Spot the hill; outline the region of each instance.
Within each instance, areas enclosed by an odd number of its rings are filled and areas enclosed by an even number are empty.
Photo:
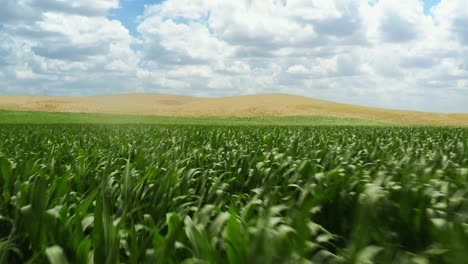
[[[191,117],[196,116],[248,117],[263,116],[318,116],[348,118],[354,118],[400,124],[456,125],[468,126],[468,114],[448,114],[394,110],[359,106],[343,104],[303,97],[284,94],[267,94],[218,98],[200,98],[184,96],[156,94],[126,94],[122,95],[86,97],[46,97],[24,96],[0,96],[0,109],[15,111],[69,112],[74,113],[96,113],[169,116]]]

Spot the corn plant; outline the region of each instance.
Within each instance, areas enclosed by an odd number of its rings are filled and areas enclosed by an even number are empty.
[[[149,125],[0,125],[0,263],[419,263],[465,263],[468,256],[468,128],[359,126],[273,127],[170,125],[159,126]]]

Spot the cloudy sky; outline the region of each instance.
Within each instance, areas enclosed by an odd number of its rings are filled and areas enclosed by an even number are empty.
[[[265,93],[287,93],[341,102],[390,108],[445,112],[468,112],[468,0],[226,0],[172,0],[160,1],[136,0],[0,0],[0,94],[43,95],[97,95],[138,92],[164,93],[211,97]]]

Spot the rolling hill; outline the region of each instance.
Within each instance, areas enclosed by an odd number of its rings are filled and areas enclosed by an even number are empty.
[[[63,112],[80,113],[101,113],[168,116],[184,116],[188,117],[197,116],[249,117],[256,116],[320,116],[354,118],[400,124],[456,125],[468,126],[468,113],[450,114],[394,110],[359,106],[343,104],[303,97],[284,94],[267,94],[218,98],[200,98],[184,96],[157,94],[127,94],[121,95],[86,97],[46,97],[24,96],[0,96],[0,110],[23,111]]]

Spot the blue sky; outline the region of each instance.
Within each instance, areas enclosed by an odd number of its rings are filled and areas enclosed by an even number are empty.
[[[431,8],[436,5],[441,1],[439,0],[423,0],[424,4],[424,10],[427,15],[429,13]]]
[[[144,5],[150,5],[157,4],[163,2],[160,0],[124,0],[120,2],[120,7],[117,9],[111,11],[109,17],[119,19],[125,27],[129,30],[131,34],[135,36],[138,34],[136,28],[138,24],[137,21],[137,17],[142,15],[144,11]]]
[[[125,27],[129,30],[132,35],[137,36],[138,33],[136,28],[138,24],[137,21],[137,17],[142,15],[144,11],[144,6],[149,5],[160,4],[164,0],[124,0],[120,2],[120,8],[113,10],[109,15],[110,18],[114,18],[120,20]],[[438,4],[441,0],[422,0],[424,4],[424,13],[429,14],[432,7]]]
[[[37,0],[22,1],[0,0],[0,94],[83,96],[141,92],[213,97],[265,93],[287,93],[347,103],[390,108],[442,112],[468,112],[468,0],[339,0],[321,1],[299,0],[278,1],[274,0],[165,0],[77,0],[71,1]]]

